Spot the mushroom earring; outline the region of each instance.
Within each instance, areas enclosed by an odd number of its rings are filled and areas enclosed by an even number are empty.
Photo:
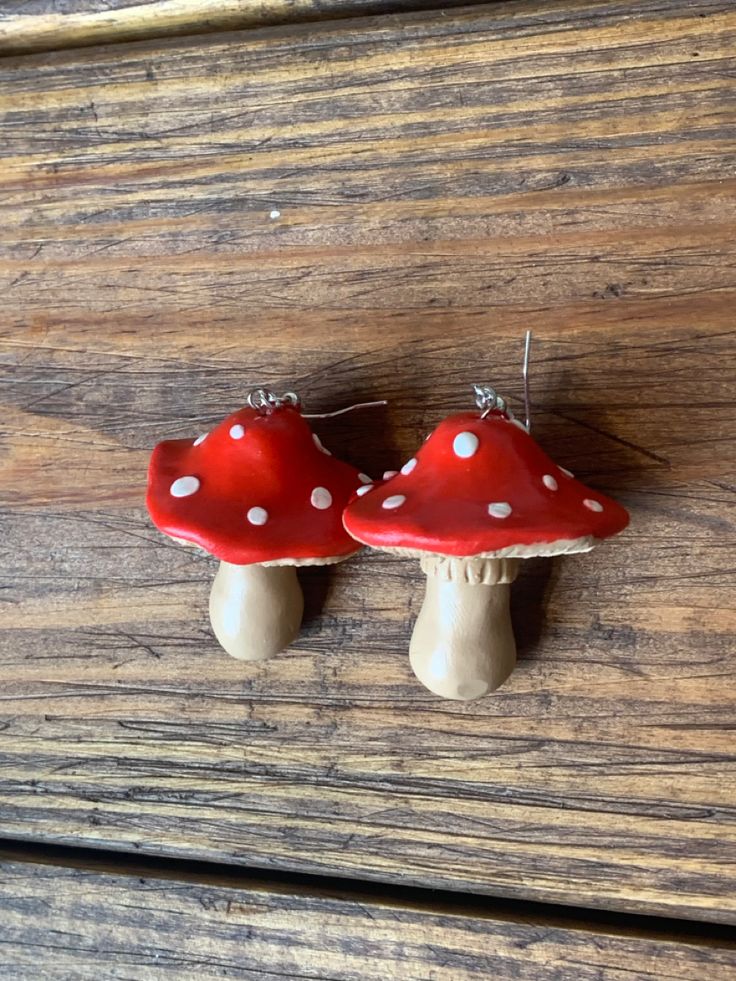
[[[529,434],[528,427],[516,419],[492,388],[476,386],[476,401],[481,413],[460,413],[446,418],[395,476],[369,489],[361,488],[344,513],[345,528],[359,542],[388,552],[419,557],[427,580],[426,595],[413,632],[409,658],[416,676],[429,690],[447,699],[475,699],[499,687],[511,674],[517,658],[509,611],[510,585],[517,576],[521,559],[589,551],[600,541],[623,530],[628,523],[627,511],[613,500],[579,482],[569,471],[555,465]]]
[[[271,657],[289,645],[299,633],[303,610],[303,597],[296,575],[297,566],[335,564],[353,555],[361,546],[345,532],[341,517],[345,505],[355,490],[370,483],[370,478],[330,454],[310,428],[294,392],[278,397],[262,388],[250,394],[247,407],[232,414],[210,432],[193,439],[166,440],[155,448],[149,466],[147,508],[156,527],[175,540],[196,545],[221,560],[211,591],[209,609],[212,628],[222,647],[235,658],[257,661]]]

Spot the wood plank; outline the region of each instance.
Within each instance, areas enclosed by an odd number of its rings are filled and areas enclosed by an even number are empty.
[[[391,21],[6,60],[1,64],[0,279],[3,301],[3,443],[2,824],[7,835],[572,903],[731,921],[735,918],[734,621],[734,211],[736,11],[729,2],[640,2],[524,4]],[[554,458],[632,509],[631,529],[591,555],[527,564],[512,591],[522,664],[506,687],[477,704],[440,703],[415,683],[405,653],[423,588],[417,562],[367,552],[338,569],[306,571],[308,621],[293,651],[261,667],[234,662],[218,652],[205,616],[214,562],[155,533],[141,505],[148,450],[160,438],[201,432],[238,405],[256,382],[300,390],[312,412],[383,396],[391,407],[318,424],[326,444],[370,473],[402,463],[444,413],[469,405],[469,383],[485,379],[518,400],[522,333],[534,328],[534,433]]]
[[[17,54],[183,35],[196,35],[276,24],[295,23],[436,8],[450,9],[471,4],[473,0],[362,0],[26,0],[22,3],[0,3],[0,55]]]
[[[616,981],[636,977],[730,981],[736,968],[736,944],[723,939],[705,939],[678,932],[628,930],[556,917],[437,903],[430,906],[378,896],[335,891],[295,889],[257,880],[241,885],[215,877],[209,881],[164,877],[139,868],[120,872],[1,861],[0,892],[3,920],[0,930],[0,976],[19,981],[45,981],[58,978],[97,981],[103,961],[105,979],[204,978],[314,978],[329,981],[427,981],[464,981],[468,979],[567,979]]]

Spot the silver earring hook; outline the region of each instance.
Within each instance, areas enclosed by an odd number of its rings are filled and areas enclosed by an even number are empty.
[[[287,406],[300,410],[301,406],[301,399],[295,392],[289,391],[280,396],[265,388],[256,388],[247,395],[247,402],[250,407],[262,414],[267,414],[278,408]],[[322,419],[335,417],[356,410],[370,407],[383,406],[389,404],[386,400],[357,403],[331,412],[316,414],[301,413],[305,419]]]
[[[473,384],[476,405],[480,410],[482,419],[484,419],[494,410],[504,413],[513,420],[513,413],[508,407],[505,399],[497,393],[495,389],[488,385]],[[525,428],[530,432],[530,414],[531,408],[529,378],[529,369],[532,334],[531,330],[526,330],[522,370],[525,417]]]
[[[525,337],[525,342],[523,363],[522,370],[524,396],[525,418],[525,424],[527,431],[530,431],[530,412],[531,408],[529,382],[529,367],[532,336],[532,331],[527,329]]]
[[[323,419],[335,417],[343,414],[362,409],[372,407],[386,406],[388,403],[386,399],[366,402],[358,403],[330,412],[315,414],[303,414],[304,418],[311,419]]]

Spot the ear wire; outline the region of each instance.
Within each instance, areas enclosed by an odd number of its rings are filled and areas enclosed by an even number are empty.
[[[331,418],[357,410],[373,407],[386,406],[389,402],[386,400],[377,400],[374,401],[358,403],[331,412],[316,414],[308,414],[304,413],[304,418],[311,419],[322,419]]]
[[[495,389],[487,385],[473,384],[473,388],[476,404],[481,413],[481,418],[485,419],[493,410],[507,414],[509,418],[513,419],[513,414],[508,407],[505,399],[497,393]],[[531,408],[529,384],[529,369],[532,334],[532,330],[526,330],[522,371],[525,417],[525,430],[530,431],[530,414]]]
[[[250,392],[247,398],[248,405],[262,414],[267,414],[276,409],[286,406],[300,410],[301,406],[301,399],[295,392],[289,391],[279,396],[269,389],[263,388],[257,388]],[[358,403],[330,412],[315,414],[301,413],[305,419],[321,419],[330,418],[364,408],[383,406],[388,404],[387,399],[367,402]]]
[[[532,331],[527,329],[525,337],[525,342],[523,363],[522,370],[524,396],[525,418],[525,424],[527,431],[530,431],[530,410],[529,369],[530,356],[532,337]]]

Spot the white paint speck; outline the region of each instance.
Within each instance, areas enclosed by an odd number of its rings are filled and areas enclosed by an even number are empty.
[[[544,484],[546,488],[552,491],[556,491],[558,489],[558,485],[557,481],[553,476],[549,474],[545,474],[542,479]]]
[[[255,506],[249,509],[247,513],[247,519],[252,525],[259,526],[265,525],[269,517],[268,512],[262,507]]]
[[[582,502],[586,507],[592,511],[597,512],[603,512],[603,505],[599,502],[595,500],[591,499],[586,499]]]
[[[574,478],[574,474],[569,470],[563,467],[558,466],[559,471],[569,478]]]
[[[409,475],[415,468],[417,464],[416,458],[412,458],[403,465],[400,472],[404,475]]]
[[[497,518],[506,518],[512,513],[512,509],[509,503],[505,502],[495,502],[488,505],[488,512],[490,516]]]
[[[364,484],[372,484],[373,481],[371,477],[364,473],[359,473],[358,476],[360,481]]]
[[[196,438],[193,443],[194,446],[197,446],[201,444],[207,437],[208,433],[204,433]]]
[[[364,485],[358,488],[356,492],[358,496],[362,496],[366,494],[373,489],[373,484],[369,485]]]
[[[313,434],[313,440],[317,448],[322,452],[327,455],[332,455],[330,451],[323,445],[320,439],[317,434]]]
[[[170,493],[173,497],[180,498],[189,496],[197,492],[200,487],[200,483],[199,479],[193,476],[182,476],[174,481],[170,487]]]
[[[236,440],[243,438],[245,434],[245,430],[243,426],[239,424],[231,426],[229,433],[230,437]]]
[[[382,503],[382,507],[385,509],[395,509],[403,505],[406,499],[405,495],[394,495],[385,499]]]
[[[270,212],[269,216],[271,220],[276,220],[281,217],[281,213],[279,209],[274,209]]]
[[[313,489],[310,499],[312,506],[319,510],[326,510],[331,506],[333,499],[331,493],[325,488],[320,486]]]
[[[465,431],[456,435],[453,441],[453,450],[456,456],[464,459],[472,457],[477,452],[479,445],[479,439],[473,432]]]
[[[388,470],[383,473],[383,479],[388,480],[394,477],[398,474],[398,470]]]

